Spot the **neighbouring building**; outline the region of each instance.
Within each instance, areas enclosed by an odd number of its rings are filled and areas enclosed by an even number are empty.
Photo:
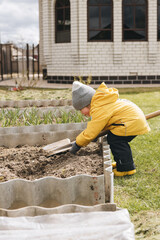
[[[16,74],[16,75],[20,74],[19,76],[23,75],[27,75],[27,73],[33,74],[33,72],[36,73],[40,72],[41,68],[41,66],[39,66],[39,45],[30,47],[29,47],[28,43],[28,52],[27,50],[27,46],[22,48],[23,47],[19,47],[12,43],[7,43],[5,44],[0,44],[0,80],[14,77],[12,75],[12,74]]]
[[[40,55],[41,63],[45,77],[49,82],[58,83],[72,83],[75,76],[81,76],[85,80],[88,76],[92,76],[92,83],[99,83],[103,81],[109,84],[160,84],[160,0],[69,0],[39,0],[40,38]]]

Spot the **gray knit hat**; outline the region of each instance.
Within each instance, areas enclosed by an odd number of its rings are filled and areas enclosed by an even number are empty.
[[[78,81],[74,81],[72,87],[72,103],[73,107],[77,110],[80,110],[87,106],[91,103],[91,100],[96,91],[91,87],[81,83]]]

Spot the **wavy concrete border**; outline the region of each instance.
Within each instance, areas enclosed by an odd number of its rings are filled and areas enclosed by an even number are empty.
[[[72,141],[74,141],[77,135],[86,127],[87,123],[69,123],[67,124],[60,124],[40,125],[31,126],[19,127],[12,127],[0,128],[0,146],[11,147],[15,147],[19,145],[26,145],[26,144],[30,146],[37,145],[41,146],[44,145],[57,141],[67,138],[68,138]]]
[[[65,99],[61,99],[57,100],[58,99],[55,99],[51,100],[21,100],[17,101],[11,100],[4,100],[6,101],[1,100],[0,103],[0,108],[4,108],[9,107],[16,108],[33,107],[40,107],[57,106],[63,106],[70,105],[68,106],[72,105],[72,100]]]
[[[97,212],[102,211],[106,212],[110,211],[114,211],[121,210],[115,206],[117,205],[113,203],[103,203],[105,204],[100,204],[92,206],[85,206],[74,204],[68,204],[53,208],[46,208],[35,206],[26,207],[15,210],[0,209],[0,216],[11,217],[30,216],[32,217],[41,215],[56,214],[72,213],[87,212]]]
[[[112,171],[112,162],[110,150],[110,147],[107,141],[107,136],[104,136],[102,139],[102,150],[103,162],[104,172],[105,190],[105,201],[113,203],[114,201],[114,173]]]
[[[23,207],[32,206],[38,206],[51,208],[66,204],[77,204],[91,206],[97,204],[105,203],[104,184],[104,175],[94,177],[89,175],[77,175],[64,179],[53,177],[46,177],[36,180],[32,181],[21,179],[16,179],[5,182],[0,184],[0,208],[5,209],[15,209]]]
[[[0,127],[0,134],[19,134],[25,133],[40,132],[56,131],[56,132],[68,130],[78,130],[82,129],[86,127],[87,123],[67,123],[63,124],[45,124],[28,126],[16,127],[4,127],[6,128]]]

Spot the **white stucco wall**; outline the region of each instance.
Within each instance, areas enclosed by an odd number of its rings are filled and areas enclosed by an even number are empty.
[[[55,0],[39,0],[40,8],[40,45],[41,63],[47,66],[47,71],[49,76],[86,76],[90,75],[95,76],[114,76],[147,75],[160,75],[160,43],[157,39],[157,0],[148,0],[148,41],[132,42],[122,42],[122,0],[113,0],[113,42],[87,42],[87,0],[70,0],[71,12],[71,43],[55,43]]]

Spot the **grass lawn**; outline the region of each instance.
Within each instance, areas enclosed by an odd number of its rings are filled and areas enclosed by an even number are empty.
[[[151,132],[145,135],[137,136],[130,144],[132,149],[133,155],[137,170],[137,172],[133,177],[115,178],[114,182],[115,186],[115,192],[114,190],[115,197],[115,201],[119,207],[126,208],[130,211],[131,218],[135,225],[136,239],[160,239],[160,116],[152,119],[148,120],[151,130]],[[146,114],[160,109],[160,91],[155,90],[152,92],[148,92],[130,93],[126,94],[124,93],[120,94],[120,98],[126,98],[132,101],[138,105],[144,112]]]
[[[148,121],[151,128],[151,133],[137,137],[131,142],[131,146],[135,163],[136,164],[137,172],[134,176],[119,178],[115,178],[114,183],[115,186],[114,191],[114,200],[118,207],[127,208],[130,214],[131,219],[135,226],[136,239],[160,239],[160,167],[160,116],[149,120]],[[139,88],[137,89],[120,89],[120,98],[125,98],[132,101],[138,105],[144,112],[146,114],[153,112],[160,109],[160,88]],[[0,100],[11,99],[17,100],[20,99],[38,99],[71,98],[71,90],[33,90],[29,89],[21,92],[9,92],[5,89],[0,89]]]

